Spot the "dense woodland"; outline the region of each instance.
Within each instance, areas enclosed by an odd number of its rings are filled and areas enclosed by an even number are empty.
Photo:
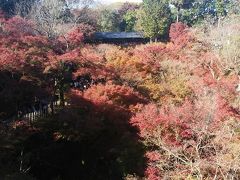
[[[105,5],[89,0],[0,0],[0,174],[0,179],[7,180],[135,180],[145,179],[149,180],[210,179],[219,180],[240,179],[240,31],[240,0],[145,0],[138,4],[129,3]],[[86,44],[84,40],[99,31],[107,32],[140,31],[151,41],[146,44],[115,45],[111,44]],[[26,118],[27,114],[36,112],[44,107],[47,113],[34,119]]]

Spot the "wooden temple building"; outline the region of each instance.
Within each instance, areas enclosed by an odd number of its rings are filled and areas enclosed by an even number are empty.
[[[144,37],[144,36],[142,33],[138,32],[96,32],[89,38],[85,40],[87,44],[88,43],[99,44],[103,43],[116,44],[136,44],[145,43],[149,41],[149,39]]]

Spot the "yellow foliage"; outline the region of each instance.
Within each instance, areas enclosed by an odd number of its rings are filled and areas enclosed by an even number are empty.
[[[146,94],[150,96],[151,100],[160,104],[173,103],[173,104],[182,103],[186,97],[190,95],[191,93],[191,89],[188,87],[184,78],[178,77],[179,78],[174,78],[169,80],[158,83],[157,83],[152,80],[147,80],[142,84],[139,87],[140,91],[145,91]]]

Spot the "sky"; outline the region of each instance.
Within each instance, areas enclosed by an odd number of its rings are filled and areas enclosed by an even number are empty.
[[[99,2],[106,4],[108,4],[118,2],[140,2],[143,0],[99,0]]]

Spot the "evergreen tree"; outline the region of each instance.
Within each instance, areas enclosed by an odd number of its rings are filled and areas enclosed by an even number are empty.
[[[217,0],[215,1],[215,5],[216,17],[218,22],[218,26],[219,28],[221,19],[225,14],[226,16],[226,11],[225,4],[224,0]]]
[[[143,0],[143,5],[142,7],[143,11],[141,16],[140,19],[142,29],[146,37],[149,37],[151,40],[155,39],[155,42],[158,38],[162,38],[166,36],[168,32],[169,26],[171,22],[171,14],[169,4],[170,3],[166,0]]]
[[[118,23],[119,21],[119,17],[117,13],[106,9],[101,12],[101,16],[99,22],[100,30],[104,32],[110,32],[119,31],[119,27]]]
[[[219,18],[225,15],[225,13],[226,13],[224,0],[216,0],[215,3],[216,14],[218,18]]]
[[[192,4],[194,0],[171,0],[170,3],[175,6],[177,10],[176,20],[178,23],[180,16],[179,18],[180,14],[181,9],[188,9],[192,7]]]
[[[137,20],[136,13],[135,11],[129,11],[125,14],[124,19],[124,20],[126,23],[125,31],[130,32],[130,31],[134,31],[134,27],[136,23]]]

